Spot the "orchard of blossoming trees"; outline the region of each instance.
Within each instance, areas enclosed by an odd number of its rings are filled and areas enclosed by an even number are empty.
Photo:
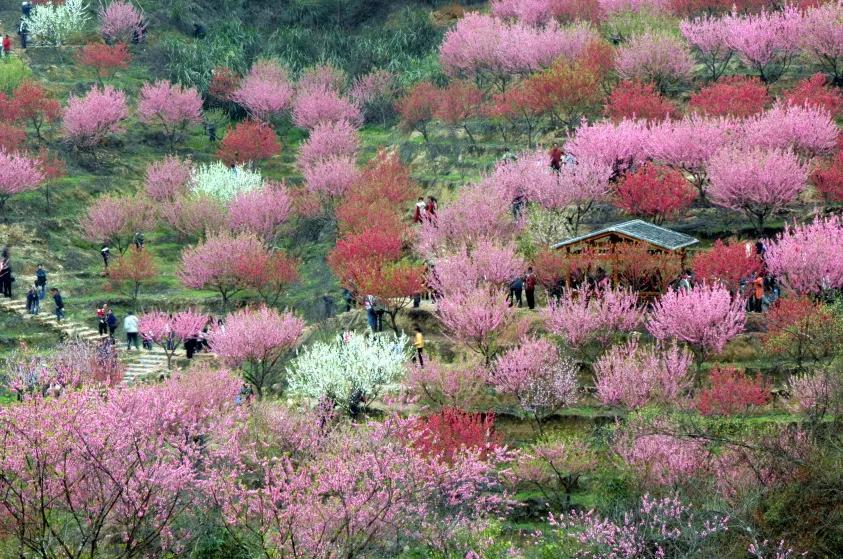
[[[843,137],[843,4],[836,0],[787,4],[749,0],[492,0],[486,4],[292,1],[276,14],[260,3],[160,2],[35,1],[1,17],[22,31],[3,45],[0,88],[0,556],[49,559],[194,558],[386,559],[693,558],[785,559],[843,556],[843,440]]]

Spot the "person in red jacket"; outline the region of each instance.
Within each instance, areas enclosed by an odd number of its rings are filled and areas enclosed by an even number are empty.
[[[535,290],[537,282],[537,278],[532,267],[528,267],[524,283],[527,302],[529,309],[535,309]]]
[[[8,34],[4,34],[2,42],[3,54],[5,56],[9,56],[11,52],[11,40]]]
[[[563,154],[562,150],[559,148],[558,144],[554,143],[552,148],[550,152],[550,164],[551,168],[558,172],[561,168],[561,165]]]

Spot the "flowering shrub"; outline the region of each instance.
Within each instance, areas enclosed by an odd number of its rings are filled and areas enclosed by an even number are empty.
[[[629,289],[604,286],[592,291],[580,291],[568,290],[558,299],[550,302],[544,313],[545,322],[549,331],[563,337],[567,343],[573,347],[579,347],[594,340],[599,340],[604,344],[609,342],[615,334],[634,331],[643,321],[643,312],[638,303],[638,296]]]
[[[760,374],[754,378],[747,375],[743,372],[732,368],[717,368],[710,372],[709,385],[698,394],[696,405],[697,409],[704,415],[731,415],[744,413],[755,407],[764,405],[771,400],[770,385]]]
[[[84,29],[89,19],[88,4],[83,0],[66,0],[62,2],[49,2],[36,6],[25,20],[29,32],[37,43],[57,47],[65,44],[68,38]]]
[[[803,296],[783,298],[776,301],[767,316],[768,326],[764,340],[765,348],[772,354],[792,362],[800,369],[808,362],[821,363],[832,361],[840,352],[840,345],[843,340],[843,320],[834,308],[817,304]]]
[[[765,262],[770,273],[779,279],[787,288],[802,294],[820,294],[825,290],[843,287],[843,224],[837,215],[826,218],[817,216],[811,223],[799,225],[786,225],[785,230],[771,241],[765,243]]]
[[[764,84],[756,78],[738,77],[726,77],[693,93],[689,102],[690,107],[708,116],[730,116],[743,118],[761,113],[770,102],[770,97]]]
[[[4,150],[0,149],[0,212],[4,208],[7,200],[13,195],[34,190],[45,180],[45,176],[39,165],[38,161],[17,153],[9,153]]]
[[[64,116],[64,129],[70,141],[78,148],[90,149],[99,145],[109,135],[118,133],[122,131],[122,123],[128,116],[128,108],[125,95],[122,91],[116,90],[109,85],[102,88],[93,87],[84,97],[70,96]]]
[[[281,152],[281,146],[273,129],[265,124],[250,120],[246,120],[239,123],[227,132],[220,145],[217,155],[225,164],[230,165],[234,164],[239,165],[256,162],[274,157]]]
[[[414,447],[424,454],[448,461],[453,462],[455,455],[464,450],[475,450],[480,452],[480,456],[486,456],[497,447],[502,445],[503,437],[494,431],[495,419],[494,413],[482,414],[466,412],[453,408],[444,408],[440,412],[418,419],[413,427],[415,433],[413,437]]]
[[[570,440],[542,440],[524,450],[519,454],[518,459],[510,468],[509,475],[511,482],[519,486],[525,485],[539,490],[545,500],[559,508],[569,507],[571,493],[578,487],[580,478],[597,469],[597,458],[594,452],[578,439],[574,438]]]
[[[239,194],[259,189],[262,185],[262,178],[260,172],[241,166],[228,167],[220,161],[209,164],[203,164],[195,166],[191,174],[190,185],[192,193],[207,195],[224,202],[228,202]]]
[[[112,75],[116,70],[127,68],[132,58],[127,46],[123,43],[118,43],[114,45],[108,45],[100,43],[91,43],[86,45],[81,49],[78,59],[80,64],[91,68],[95,70],[97,77],[101,80],[106,77]]]
[[[139,322],[139,333],[146,341],[159,345],[166,354],[168,369],[172,367],[172,359],[180,345],[190,339],[197,339],[208,320],[208,316],[192,311],[184,311],[173,314],[158,311],[154,311],[141,316]]]
[[[617,186],[615,204],[622,210],[631,215],[652,219],[654,223],[661,224],[667,219],[673,219],[682,214],[693,202],[697,196],[697,192],[682,174],[675,170],[650,164],[646,164],[633,172],[626,174]]]
[[[414,396],[420,398],[423,403],[439,407],[447,407],[465,409],[472,409],[479,400],[484,387],[486,376],[485,371],[474,365],[447,367],[439,361],[427,359],[424,367],[410,367],[404,384]]]
[[[129,2],[122,0],[115,0],[107,5],[101,4],[99,11],[100,32],[105,40],[113,42],[121,42],[125,44],[141,36],[145,26],[145,19],[141,10]]]
[[[674,486],[685,484],[693,477],[706,474],[708,451],[703,443],[697,440],[681,438],[670,435],[624,433],[613,445],[613,450],[633,472],[645,487]]]
[[[829,413],[834,413],[838,411],[843,401],[843,381],[838,373],[826,369],[822,369],[812,374],[805,374],[791,377],[788,382],[788,387],[790,394],[790,406],[801,412],[819,417]]]
[[[646,33],[634,37],[625,45],[619,49],[615,67],[620,77],[627,80],[635,80],[652,83],[660,93],[666,93],[691,79],[694,62],[689,52],[683,43],[667,35],[658,35],[650,33]]]
[[[657,120],[675,117],[678,111],[673,103],[656,92],[654,84],[627,81],[620,84],[612,91],[604,108],[604,114],[616,121],[620,121],[626,118],[636,118],[648,120]]]
[[[254,118],[265,122],[274,116],[281,114],[289,107],[294,95],[294,90],[288,79],[286,69],[270,61],[258,61],[252,67],[249,73],[236,86],[232,84],[230,98],[244,107]]]
[[[788,104],[795,105],[812,105],[825,110],[834,117],[840,116],[843,111],[843,95],[834,87],[827,84],[826,76],[818,73],[799,82],[794,88],[787,92],[785,100]]]
[[[202,122],[202,99],[195,88],[185,88],[179,85],[175,85],[166,80],[161,80],[154,83],[147,83],[141,88],[138,103],[138,115],[141,122],[157,124],[161,126],[171,146],[179,133],[184,131],[191,124],[197,124]]]
[[[837,153],[837,156],[830,162],[819,165],[812,172],[810,178],[816,189],[826,202],[838,203],[843,202],[843,151]]]
[[[719,238],[714,244],[711,250],[697,253],[692,262],[692,268],[697,279],[712,283],[718,282],[728,288],[731,292],[736,293],[740,285],[741,280],[750,277],[755,277],[762,269],[762,262],[753,245],[748,249],[746,243],[732,242],[723,243]]]
[[[292,111],[293,122],[298,127],[309,130],[314,129],[317,125],[335,123],[345,121],[356,127],[362,126],[364,119],[360,108],[351,101],[331,89],[321,88],[300,90],[293,102]]]
[[[625,344],[614,346],[594,363],[595,384],[598,398],[605,405],[621,405],[631,408],[636,408],[655,403],[667,404],[676,402],[690,386],[691,380],[688,369],[692,362],[691,353],[675,345],[665,348],[650,346],[640,346],[637,339],[633,338]]]
[[[287,368],[290,392],[313,399],[328,398],[336,405],[354,415],[360,406],[368,404],[389,384],[399,379],[404,372],[404,366],[408,359],[407,340],[405,336],[398,337],[385,334],[373,337],[353,332],[346,332],[330,342],[317,342],[303,349]]]
[[[175,156],[167,156],[162,160],[149,164],[146,170],[146,176],[144,190],[149,197],[157,202],[173,201],[177,196],[186,194],[193,166],[191,159],[181,159]]]

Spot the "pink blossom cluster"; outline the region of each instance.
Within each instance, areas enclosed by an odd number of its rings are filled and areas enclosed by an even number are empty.
[[[175,156],[167,156],[162,160],[149,164],[146,170],[146,176],[144,186],[144,190],[149,197],[157,202],[164,202],[173,201],[176,197],[186,194],[194,163],[189,159],[181,159]]]
[[[744,145],[769,149],[791,150],[805,158],[831,154],[837,147],[839,130],[828,110],[812,105],[799,105],[776,103],[772,108],[742,122],[739,141]]]
[[[620,164],[621,171],[632,165],[643,163],[650,154],[650,132],[645,121],[625,119],[617,123],[607,120],[592,123],[584,122],[576,131],[574,136],[565,145],[566,150],[578,160],[594,160],[611,168]]]
[[[807,294],[820,294],[825,290],[843,287],[843,223],[838,215],[825,218],[817,216],[811,223],[787,225],[784,231],[771,241],[766,242],[765,261],[768,271],[780,280],[785,287],[798,293]]]
[[[722,351],[728,341],[743,331],[746,319],[743,300],[738,297],[733,297],[726,288],[718,284],[711,285],[703,283],[694,286],[690,289],[671,289],[657,300],[647,322],[647,328],[652,335],[661,340],[670,339],[690,344],[701,357],[711,352],[717,353]]]
[[[515,312],[503,291],[481,287],[470,291],[454,293],[440,299],[438,303],[437,314],[445,329],[454,339],[480,354],[488,361],[494,351],[496,337],[500,331],[512,322]]]
[[[143,86],[140,91],[137,110],[139,118],[142,122],[160,124],[168,135],[172,134],[190,124],[197,124],[202,122],[202,99],[195,88],[185,88],[180,85],[171,83],[167,80],[160,80],[153,83],[148,83]]]
[[[319,90],[329,90],[339,94],[343,93],[346,87],[348,77],[344,71],[330,64],[322,64],[305,69],[297,84],[298,91]]]
[[[227,214],[226,209],[218,199],[209,195],[197,194],[178,195],[170,201],[166,202],[159,208],[159,212],[164,222],[181,236],[188,238],[202,238],[208,235],[219,233],[225,225],[227,220]]]
[[[84,97],[70,96],[64,116],[64,130],[70,140],[79,148],[92,148],[97,146],[109,135],[121,132],[123,121],[128,118],[128,108],[125,95],[122,91],[117,90],[110,86],[104,88],[94,87]]]
[[[471,248],[464,247],[435,260],[435,272],[429,275],[428,283],[432,288],[445,295],[458,292],[470,291],[483,285],[500,288],[505,287],[515,278],[523,275],[526,265],[523,259],[516,254],[514,245],[509,244],[502,246],[491,241],[482,240]]]
[[[258,61],[252,67],[249,73],[243,78],[238,87],[232,94],[232,100],[241,105],[255,118],[262,121],[267,121],[274,116],[280,115],[289,108],[294,95],[294,89],[288,79],[286,70],[276,63],[269,61]]]
[[[640,307],[637,294],[626,288],[607,286],[600,287],[593,291],[587,290],[576,291],[568,289],[561,298],[551,301],[543,313],[546,326],[550,332],[562,336],[571,347],[579,347],[592,341],[598,339],[603,343],[609,342],[614,334],[632,332],[642,324],[644,313]]]
[[[97,198],[89,207],[81,225],[85,237],[92,242],[114,242],[121,253],[128,247],[131,237],[137,232],[147,233],[153,230],[157,224],[157,216],[154,206],[143,198],[133,198],[110,195],[104,195]]]
[[[636,477],[649,486],[677,486],[688,482],[691,477],[707,474],[708,452],[704,443],[698,440],[663,434],[630,434],[615,442],[613,449],[629,468],[635,472]]]
[[[10,153],[0,148],[0,210],[2,210],[7,199],[16,194],[34,190],[45,180],[45,176],[37,160],[18,153]]]
[[[320,124],[329,124],[344,121],[357,128],[363,125],[363,115],[360,107],[349,99],[341,95],[332,89],[325,87],[313,87],[304,89],[299,89],[293,102],[292,111],[293,122],[297,127],[309,130],[316,128]]]
[[[181,344],[191,339],[198,339],[199,335],[208,322],[208,316],[189,310],[171,314],[159,311],[150,312],[141,316],[139,322],[139,333],[144,339],[161,347],[167,356],[168,368],[172,366],[172,359]]]
[[[660,91],[665,92],[679,84],[689,81],[692,77],[694,61],[687,47],[681,41],[667,34],[656,34],[647,32],[643,34],[634,36],[624,45],[619,48],[616,63],[616,70],[622,79],[653,83]]]
[[[145,27],[145,19],[141,10],[129,2],[122,0],[114,0],[107,5],[102,4],[99,10],[100,32],[104,39],[108,41],[128,43],[137,37],[141,36]]]
[[[334,157],[345,157],[352,158],[356,156],[359,148],[359,136],[356,128],[347,121],[343,120],[338,122],[320,123],[311,130],[307,140],[301,145],[297,161],[299,168],[303,170],[312,167],[322,160]]]
[[[691,353],[674,344],[666,347],[648,346],[641,346],[637,338],[633,338],[624,344],[614,346],[597,360],[594,365],[595,383],[598,397],[605,405],[622,405],[629,408],[637,408],[656,403],[667,404],[674,403],[681,398],[690,387],[691,383],[689,368],[693,361]]]
[[[280,226],[286,222],[292,211],[292,201],[286,185],[267,181],[261,189],[240,193],[229,203],[227,221],[229,228],[236,232],[251,232],[270,244],[274,240]]]
[[[310,192],[331,199],[338,199],[348,192],[357,180],[360,172],[353,158],[348,156],[336,156],[330,158],[322,159],[307,167],[303,171],[306,188]]]

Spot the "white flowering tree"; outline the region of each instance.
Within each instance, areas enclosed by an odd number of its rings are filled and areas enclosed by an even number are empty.
[[[51,2],[35,6],[31,14],[25,20],[29,33],[37,44],[52,46],[60,46],[66,43],[70,36],[83,32],[90,18],[87,3],[83,0],[67,0],[62,4]]]
[[[259,189],[262,185],[262,178],[260,172],[251,170],[242,166],[229,167],[220,161],[209,164],[196,166],[193,170],[191,176],[191,190],[196,193],[208,195],[223,202],[229,202],[239,194]]]
[[[316,399],[326,397],[353,415],[359,407],[364,407],[377,397],[384,386],[399,379],[405,370],[405,364],[409,358],[408,341],[405,335],[398,337],[390,333],[372,336],[348,332],[329,342],[318,342],[304,349],[292,362],[287,371],[290,393]]]

